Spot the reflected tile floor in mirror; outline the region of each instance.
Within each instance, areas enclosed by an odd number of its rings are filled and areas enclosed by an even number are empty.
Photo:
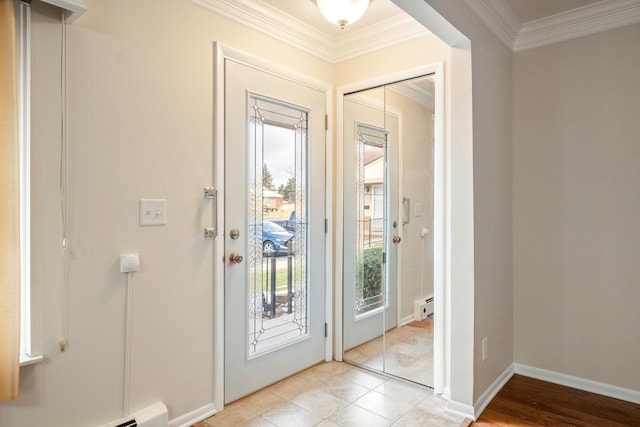
[[[384,372],[421,384],[431,387],[433,386],[433,322],[431,317],[419,322],[412,322],[404,326],[387,331],[385,339],[386,352],[383,352],[383,344],[382,337],[377,338],[346,352],[344,357],[346,361],[374,370]],[[383,367],[383,353],[386,359]]]
[[[338,362],[322,363],[226,406],[221,413],[194,425],[194,427],[229,426],[292,426],[301,427],[312,426],[329,427],[333,426],[356,427],[394,426],[398,427],[427,426],[458,427],[463,422],[462,418],[443,413],[446,401],[434,395],[430,390],[398,380],[374,374],[350,365]]]

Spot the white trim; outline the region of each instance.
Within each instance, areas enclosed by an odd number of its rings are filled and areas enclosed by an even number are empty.
[[[515,372],[514,364],[510,364],[503,372],[482,394],[474,403],[474,415],[473,419],[477,420],[485,409],[496,395],[512,377]]]
[[[404,326],[416,320],[413,315],[410,315],[400,319],[398,325],[399,327]]]
[[[332,90],[326,90],[326,116],[327,124],[325,132],[325,217],[327,226],[325,234],[325,319],[326,325],[325,361],[330,362],[333,358],[334,327],[333,320],[334,301],[333,288],[333,266],[334,262],[333,253],[333,243],[334,239],[333,228],[333,140],[333,97]]]
[[[343,186],[344,178],[344,135],[344,94],[347,92],[342,88],[337,88],[335,101],[336,105],[336,180],[335,189],[336,193],[335,206],[335,240],[334,289],[334,305],[335,309],[333,316],[335,321],[334,330],[334,359],[338,361],[343,361],[343,354],[344,350],[343,341],[344,308],[343,301],[344,292],[343,287],[344,253],[343,247],[344,229],[344,190]]]
[[[450,316],[446,315],[447,307],[445,303],[447,291],[446,278],[450,273],[447,269],[446,257],[448,242],[444,226],[450,217],[451,212],[446,202],[446,196],[449,185],[446,179],[447,164],[445,134],[445,92],[444,63],[435,63],[434,88],[434,168],[433,175],[434,179],[433,202],[434,207],[433,226],[433,264],[434,328],[434,343],[439,343],[442,347],[437,351],[434,347],[434,393],[449,396],[445,391],[451,382],[446,368],[450,365],[445,347],[451,343],[451,326],[449,322]]]
[[[216,410],[222,410],[224,406],[224,277],[225,266],[223,258],[224,250],[224,239],[225,221],[223,200],[225,200],[224,181],[224,126],[225,120],[224,97],[224,61],[226,48],[217,41],[214,45],[213,83],[214,87],[213,160],[214,174],[212,178],[214,186],[217,190],[217,199],[214,208],[218,211],[213,213],[212,223],[217,225],[217,236],[213,240],[213,264],[214,268],[213,287],[214,300],[213,307],[213,392],[213,403]]]
[[[336,63],[387,47],[431,34],[425,27],[407,15],[399,15],[338,37],[333,37],[267,3],[250,0],[189,0],[194,3],[220,15],[293,46],[305,52],[331,63]],[[640,5],[637,0],[605,0],[522,24],[506,0],[463,0],[467,7],[510,49],[517,52],[640,22]],[[67,22],[72,22],[87,9],[81,0],[42,0],[72,11]],[[402,0],[396,0],[395,4],[402,5]]]
[[[456,401],[449,400],[445,408],[444,412],[455,416],[459,416],[475,420],[474,407],[470,405],[460,403]]]
[[[218,229],[214,243],[214,335],[213,339],[214,347],[213,407],[220,411],[224,406],[224,274],[225,265],[223,260],[224,250],[224,199],[225,178],[224,165],[224,125],[225,121],[224,100],[225,93],[224,76],[224,60],[229,59],[309,87],[325,93],[327,105],[325,106],[327,114],[331,113],[331,85],[256,56],[244,52],[215,41],[214,48],[214,137],[213,145],[214,157],[214,186],[218,189],[217,218]],[[325,344],[325,360],[330,361],[333,353],[333,342],[329,330]],[[332,275],[328,274],[325,278],[325,299],[332,298],[333,294],[332,285]],[[329,148],[332,144],[329,131],[326,131],[327,138],[325,155],[330,156]],[[332,186],[325,188],[327,201],[333,199]],[[332,253],[328,245],[326,259],[330,264]],[[334,241],[329,231],[324,235],[327,242]],[[331,326],[331,316],[325,311],[325,321]],[[327,310],[332,309],[331,302],[326,299]],[[325,216],[329,211],[330,206],[325,206]],[[324,267],[331,272],[331,265]],[[328,175],[327,180],[332,178]]]
[[[44,2],[61,8],[67,11],[67,14],[65,20],[66,23],[72,23],[85,12],[89,9],[84,5],[84,0],[41,0]]]
[[[335,63],[343,61],[371,52],[412,40],[421,37],[427,36],[431,34],[427,29],[408,15],[401,15],[378,22],[374,25],[363,28],[357,31],[351,32],[334,40],[329,61]]]
[[[44,361],[44,357],[41,355],[31,356],[27,355],[23,355],[21,354],[19,359],[19,363],[20,367],[22,367],[36,364],[41,362]]]
[[[188,413],[176,418],[169,421],[168,427],[189,427],[214,415],[220,412],[212,402]]]
[[[31,7],[24,3],[18,1],[16,24],[18,72],[19,136],[20,204],[20,272],[21,284],[20,307],[20,366],[36,362],[30,362],[38,357],[32,357],[32,321],[31,298],[31,141],[30,137],[31,83],[31,46],[30,42],[31,26]]]
[[[376,50],[430,34],[428,30],[407,15],[399,15],[338,37],[333,37],[267,3],[253,0],[189,0],[211,11],[283,42],[331,63],[337,63]]]
[[[640,2],[636,0],[604,0],[543,18],[523,23],[520,22],[506,0],[464,0],[464,2],[509,49],[518,52],[580,37],[640,22]]]
[[[572,39],[624,26],[640,22],[640,3],[636,0],[619,0],[613,1],[605,0],[573,10],[537,20],[525,23],[522,27],[515,41],[513,50],[517,52]]]
[[[566,374],[526,365],[515,363],[514,365],[515,373],[521,375],[549,382],[560,385],[571,387],[576,389],[594,393],[634,403],[640,404],[640,391],[633,390]]]
[[[513,49],[514,42],[522,25],[518,18],[508,4],[503,1],[469,0],[464,0],[464,2],[480,19],[509,49]]]

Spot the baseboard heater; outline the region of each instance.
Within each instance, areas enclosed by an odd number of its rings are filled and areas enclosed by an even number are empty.
[[[166,407],[161,401],[134,413],[129,417],[122,418],[120,419],[104,425],[101,427],[168,427],[168,411]]]
[[[423,299],[418,300],[414,301],[414,320],[418,321],[425,320],[428,316],[434,312],[434,299],[432,295]]]

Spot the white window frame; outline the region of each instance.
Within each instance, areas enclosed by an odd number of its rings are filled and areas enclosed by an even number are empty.
[[[16,0],[17,58],[18,65],[19,143],[20,193],[20,253],[21,275],[21,310],[20,333],[20,365],[22,366],[42,361],[42,356],[33,356],[32,349],[31,322],[31,223],[30,188],[31,184],[30,175],[30,102],[31,96],[30,89],[31,85],[30,60],[31,53],[30,38],[31,6]]]

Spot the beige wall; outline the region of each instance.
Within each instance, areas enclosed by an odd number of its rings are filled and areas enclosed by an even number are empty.
[[[434,7],[469,37],[473,47],[473,82],[468,77],[467,49],[450,49],[434,38],[415,40],[402,49],[386,49],[382,58],[369,55],[333,66],[182,0],[85,0],[90,10],[67,29],[67,115],[69,196],[68,315],[68,351],[56,351],[63,327],[60,298],[63,293],[58,184],[60,99],[59,94],[59,38],[61,33],[57,11],[34,2],[33,47],[34,231],[34,275],[36,347],[48,357],[44,363],[23,369],[20,399],[0,407],[0,425],[97,425],[115,419],[121,412],[126,277],[117,270],[119,253],[141,252],[143,269],[134,276],[132,411],[159,400],[167,403],[172,419],[212,402],[212,254],[200,231],[211,222],[211,205],[202,200],[202,187],[211,183],[213,44],[216,40],[268,59],[319,80],[341,85],[440,60],[446,60],[447,107],[456,111],[447,124],[451,156],[459,158],[451,188],[473,181],[475,197],[453,196],[452,242],[475,242],[476,260],[467,248],[463,257],[448,260],[455,265],[451,293],[454,340],[451,347],[453,399],[469,406],[512,361],[511,220],[511,54],[472,14],[460,0],[430,0]],[[138,198],[167,198],[168,222],[166,227],[138,228]],[[481,363],[478,344],[484,335],[491,340],[491,358]],[[466,101],[473,92],[473,156],[468,135],[472,111]]]
[[[33,273],[35,350],[44,354],[47,361],[22,369],[19,399],[0,406],[0,425],[9,427],[38,425],[71,426],[101,425],[122,416],[126,278],[119,270],[120,253],[140,252],[142,269],[134,275],[133,306],[131,412],[161,400],[168,405],[170,420],[212,403],[213,383],[212,312],[213,300],[212,243],[204,240],[202,230],[212,222],[212,204],[202,199],[203,186],[212,184],[213,96],[213,41],[220,41],[258,56],[269,51],[268,59],[322,81],[332,82],[333,66],[182,0],[86,0],[89,11],[67,28],[67,61],[68,217],[69,244],[67,289],[63,286],[62,273],[59,182],[60,124],[60,10],[33,1],[33,100]],[[167,225],[162,227],[138,227],[138,201],[141,197],[167,199]],[[68,349],[61,354],[57,342],[65,336],[60,295],[68,295]]]
[[[640,296],[640,245],[640,194],[637,187],[640,182],[640,77],[639,24],[519,53],[514,55],[514,281],[515,362],[640,391],[640,377],[637,373],[640,356],[640,311],[637,307]]]
[[[335,64],[335,83],[337,87],[355,83],[404,70],[424,65],[447,60],[450,54],[448,46],[432,34],[409,41],[399,46],[394,46],[386,48]]]
[[[433,294],[433,214],[434,210],[433,201],[434,176],[433,167],[433,110],[394,91],[391,86],[386,89],[386,101],[389,108],[401,114],[401,129],[402,193],[399,197],[410,197],[410,223],[402,227],[401,255],[399,261],[401,284],[399,307],[399,317],[402,321],[413,315],[413,302]],[[415,215],[418,203],[422,206],[422,215]],[[421,238],[421,228],[429,229],[428,234]],[[403,212],[400,208],[399,219],[403,220]]]

